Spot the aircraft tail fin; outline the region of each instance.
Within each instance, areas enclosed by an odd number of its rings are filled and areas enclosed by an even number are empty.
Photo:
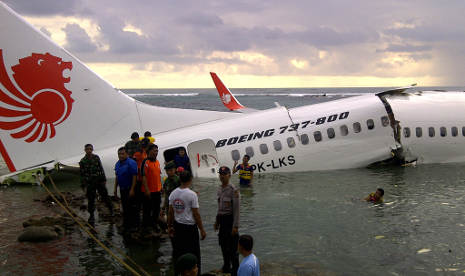
[[[232,111],[240,111],[244,109],[246,108],[241,104],[239,102],[234,96],[231,92],[223,83],[216,73],[212,72],[210,72],[211,76],[219,94],[220,98],[222,102],[225,107]]]
[[[123,93],[101,78],[74,56],[55,43],[47,36],[32,26],[5,4],[0,1],[0,152],[10,171],[13,172],[48,163],[83,156],[83,144],[92,143],[95,149],[109,149],[124,144],[132,132],[150,130],[153,135],[173,129],[224,118],[231,113],[157,107],[141,103]]]

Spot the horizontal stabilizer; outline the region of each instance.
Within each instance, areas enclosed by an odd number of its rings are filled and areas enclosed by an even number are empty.
[[[418,84],[414,83],[409,86],[401,87],[389,90],[376,93],[377,96],[391,95],[395,94],[399,94],[403,93],[407,90],[412,88]]]

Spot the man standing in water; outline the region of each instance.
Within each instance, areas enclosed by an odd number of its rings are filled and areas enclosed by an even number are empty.
[[[81,187],[86,190],[86,194],[88,202],[88,211],[90,215],[87,221],[91,224],[95,223],[94,213],[95,209],[95,200],[97,191],[106,204],[109,209],[111,217],[113,214],[113,210],[111,201],[108,195],[108,192],[106,186],[106,179],[102,164],[98,155],[93,154],[93,145],[89,144],[85,144],[85,156],[81,159],[79,163],[80,169],[81,183]]]
[[[173,252],[174,262],[176,262],[181,255],[188,253],[192,253],[197,257],[198,265],[198,274],[201,275],[201,262],[199,236],[199,231],[200,229],[201,239],[204,240],[206,235],[200,215],[199,210],[199,206],[197,194],[190,189],[192,182],[192,174],[188,171],[183,171],[180,176],[181,186],[174,190],[169,197],[168,228],[170,237],[173,238]]]
[[[238,235],[239,221],[239,210],[240,198],[239,191],[231,184],[229,182],[231,175],[230,169],[223,165],[219,170],[219,175],[221,183],[217,193],[218,206],[218,210],[214,227],[215,231],[219,229],[219,243],[221,247],[224,263],[221,271],[224,273],[229,273],[233,276],[237,275],[237,271],[239,263],[237,248],[239,233]]]
[[[143,226],[148,230],[153,227],[155,231],[156,227],[157,229],[158,219],[160,214],[161,194],[162,185],[161,182],[161,171],[159,161],[157,160],[158,150],[158,145],[150,144],[147,149],[147,159],[144,160],[142,166],[142,185],[141,189],[144,194],[143,209]]]
[[[120,187],[121,203],[123,214],[123,226],[124,232],[128,232],[132,228],[136,226],[134,220],[135,216],[134,211],[131,204],[135,197],[130,198],[130,193],[134,194],[134,191],[136,187],[137,169],[137,162],[130,158],[129,159],[125,147],[118,148],[118,156],[119,160],[115,165],[115,177],[114,192],[114,196],[117,197],[118,186]]]
[[[253,176],[253,170],[252,166],[248,163],[250,159],[250,156],[246,154],[243,158],[243,163],[237,166],[237,160],[235,161],[233,169],[233,174],[234,174],[238,171],[239,171],[239,175],[240,183],[241,186],[249,186],[252,184]]]

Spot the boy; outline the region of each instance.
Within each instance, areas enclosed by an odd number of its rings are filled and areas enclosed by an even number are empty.
[[[260,268],[259,261],[253,253],[252,251],[253,247],[253,238],[249,235],[240,235],[238,243],[238,249],[240,254],[244,257],[239,267],[237,274],[239,276],[260,276]]]
[[[378,188],[375,193],[372,193],[365,198],[366,201],[376,203],[382,203],[383,201],[384,190],[382,188]]]
[[[196,276],[198,273],[197,259],[196,256],[190,253],[189,253],[182,255],[178,260],[177,259],[175,271],[176,269],[176,274],[174,275],[189,276]]]

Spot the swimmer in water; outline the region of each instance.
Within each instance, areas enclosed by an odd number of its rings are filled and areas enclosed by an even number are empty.
[[[384,190],[382,188],[378,188],[376,191],[376,192],[369,194],[364,200],[368,202],[378,203],[382,203],[383,202]]]

